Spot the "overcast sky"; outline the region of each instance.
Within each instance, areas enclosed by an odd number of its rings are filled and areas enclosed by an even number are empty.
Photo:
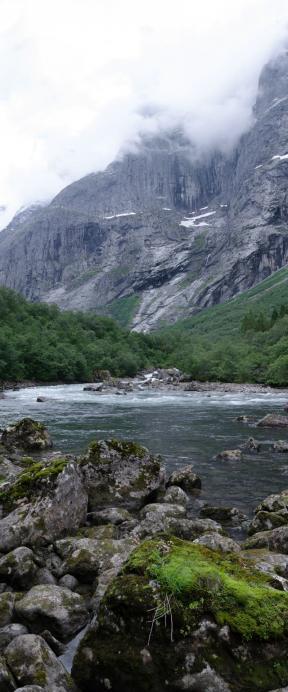
[[[4,226],[19,207],[38,201],[47,200],[70,182],[88,173],[105,167],[117,154],[124,142],[134,140],[141,131],[181,124],[200,149],[229,147],[250,124],[260,70],[266,61],[281,49],[287,36],[288,0],[155,0],[0,0],[0,206],[7,206],[0,214],[0,226]]]

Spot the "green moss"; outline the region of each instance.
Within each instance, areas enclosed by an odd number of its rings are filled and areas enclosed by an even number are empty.
[[[12,509],[16,502],[20,499],[26,497],[30,499],[36,494],[40,492],[43,487],[43,481],[47,480],[49,481],[55,479],[63,470],[69,461],[67,458],[57,458],[49,464],[40,462],[33,463],[24,471],[18,476],[14,484],[9,488],[0,493],[0,501],[4,506],[6,510]]]
[[[122,440],[112,439],[107,441],[108,448],[113,450],[119,453],[122,458],[127,458],[131,456],[134,456],[138,458],[144,458],[147,452],[145,448],[139,444],[133,441],[128,441]]]
[[[133,553],[125,570],[134,570],[139,573],[144,572],[157,580],[163,589],[174,596],[174,606],[182,622],[183,633],[189,633],[202,613],[209,611],[219,625],[228,625],[246,640],[256,637],[264,640],[274,637],[281,637],[288,632],[288,594],[272,589],[269,584],[269,577],[258,572],[247,562],[235,555],[224,556],[201,546],[195,546],[187,542],[174,539],[147,541]]]

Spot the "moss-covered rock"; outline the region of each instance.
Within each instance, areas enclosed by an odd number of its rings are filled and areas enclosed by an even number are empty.
[[[0,627],[3,627],[12,622],[14,611],[15,598],[15,594],[10,592],[0,594]]]
[[[18,686],[25,685],[37,685],[46,691],[72,692],[76,690],[71,678],[43,638],[32,634],[27,634],[15,638],[8,646],[5,651],[5,657],[10,669],[18,683]]]
[[[16,682],[3,657],[0,655],[0,688],[1,692],[14,692],[17,686]]]
[[[288,683],[288,594],[271,588],[268,576],[256,571],[250,561],[235,554],[224,554],[174,538],[163,537],[145,542],[132,553],[122,572],[110,585],[100,607],[97,628],[91,627],[80,644],[73,664],[73,675],[81,690],[88,692],[110,689],[119,692],[161,692],[179,689],[203,689],[202,681],[215,680],[215,690],[250,691],[255,690],[268,691]]]
[[[56,637],[64,641],[69,639],[87,623],[88,617],[88,613],[84,601],[81,596],[72,592],[68,588],[52,585],[37,585],[28,592],[17,602],[15,607],[18,617],[28,625],[36,634],[46,628]]]
[[[160,457],[151,455],[147,449],[133,442],[118,440],[108,440],[91,442],[86,455],[80,460],[86,490],[88,494],[90,511],[97,511],[102,508],[113,507],[125,507],[129,509],[139,509],[154,496],[164,483],[164,473]]]
[[[6,428],[3,432],[1,438],[1,444],[9,448],[14,448],[14,447],[30,451],[42,451],[52,447],[52,440],[47,430],[43,424],[29,418],[25,418]]]
[[[20,589],[24,589],[32,583],[36,575],[37,569],[34,560],[34,555],[31,549],[23,546],[15,549],[4,556],[0,559],[0,580]]]

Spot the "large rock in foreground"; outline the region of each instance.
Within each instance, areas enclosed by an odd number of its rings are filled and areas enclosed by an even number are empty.
[[[0,502],[2,501],[6,510],[13,509],[0,522],[0,552],[7,552],[22,545],[31,546],[48,543],[77,528],[86,521],[88,499],[82,480],[81,470],[77,462],[67,458],[58,458],[50,464],[46,465],[37,462],[20,475],[12,486],[0,494]],[[12,508],[18,504],[17,509]]]
[[[9,448],[13,448],[14,447],[22,449],[26,451],[42,451],[52,447],[52,440],[46,428],[43,424],[28,418],[24,418],[15,424],[8,427],[3,431],[1,438],[1,444]]]
[[[42,637],[29,634],[17,637],[11,642],[5,651],[5,655],[8,665],[19,685],[37,685],[46,692],[74,692],[75,688],[72,679],[70,677]]]
[[[91,511],[101,508],[125,506],[129,509],[137,510],[154,497],[158,490],[163,486],[165,473],[161,463],[161,457],[151,455],[147,449],[133,442],[117,440],[93,442],[89,447],[87,454],[83,457],[81,463],[84,483],[89,499],[89,507]]]
[[[81,596],[72,592],[68,588],[46,584],[33,587],[16,605],[16,611],[20,619],[26,623],[35,632],[41,632],[46,628],[50,630],[53,635],[64,641],[70,639],[78,631],[86,625],[88,618],[88,613],[84,601]]]
[[[251,562],[235,555],[221,554],[205,547],[176,539],[163,537],[144,542],[132,554],[123,570],[108,588],[99,610],[97,622],[92,625],[81,642],[74,660],[72,675],[82,692],[106,692],[108,688],[114,692],[171,692],[177,690],[228,692],[266,691],[276,689],[288,683],[288,634],[287,630],[288,594],[270,587],[270,577],[254,570]]]

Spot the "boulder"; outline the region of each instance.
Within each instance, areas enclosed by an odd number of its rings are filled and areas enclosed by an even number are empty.
[[[37,685],[24,685],[26,686],[19,688],[18,686],[17,689],[15,692],[43,692],[43,687],[41,687]]]
[[[186,513],[186,508],[179,504],[157,503],[151,503],[153,504],[148,504],[141,509],[140,516],[142,518],[152,518],[156,516],[161,520],[166,517],[185,517]]]
[[[20,589],[24,589],[32,583],[36,575],[37,569],[34,560],[34,555],[31,549],[24,547],[18,547],[1,558],[0,559],[0,579]]]
[[[271,530],[267,530],[256,533],[246,540],[243,545],[243,548],[248,549],[268,548],[269,550],[284,554],[288,554],[288,526],[282,526],[284,527],[275,528]]]
[[[276,427],[287,428],[288,426],[288,416],[284,416],[276,413],[274,414],[268,414],[258,421],[256,424],[259,427]]]
[[[81,470],[77,462],[69,459],[57,459],[47,466],[39,465],[20,475],[15,483],[3,493],[2,498],[6,510],[17,502],[23,503],[0,520],[0,551],[7,552],[19,546],[25,545],[32,546],[50,543],[62,535],[77,529],[86,519],[88,498],[82,482]]]
[[[11,623],[13,618],[14,612],[15,594],[8,592],[0,594],[0,627],[3,627]]]
[[[228,524],[237,526],[247,519],[246,515],[238,509],[233,507],[229,507],[213,506],[206,505],[200,509],[200,516],[206,518],[210,518],[216,521],[224,524]]]
[[[135,510],[139,509],[152,498],[164,483],[164,470],[161,465],[161,457],[151,455],[147,449],[135,443],[118,440],[109,440],[91,443],[86,454],[81,461],[84,483],[89,499],[89,511],[97,511],[102,508],[113,507],[124,507]]]
[[[5,657],[9,667],[17,681],[18,685],[34,685],[38,686],[46,692],[73,692],[75,688],[70,676],[56,657],[42,637],[31,634],[27,634],[15,638],[8,646],[5,651]]]
[[[28,634],[28,629],[24,625],[17,623],[12,623],[0,628],[0,651],[3,652],[10,642],[16,637],[24,634]]]
[[[132,530],[131,535],[138,540],[142,540],[160,533],[168,533],[174,536],[188,540],[194,540],[206,532],[222,532],[222,527],[214,521],[209,519],[189,519],[178,517],[174,517],[163,515],[161,516],[156,512],[148,516]]]
[[[288,442],[286,441],[280,440],[272,444],[273,451],[280,453],[288,453]]]
[[[185,506],[186,506],[189,500],[188,496],[183,489],[179,486],[174,485],[176,486],[170,485],[172,486],[169,486],[163,498],[163,502],[165,503],[172,504],[179,504]]]
[[[34,579],[34,583],[35,585],[40,584],[52,584],[52,585],[57,583],[56,579],[50,570],[45,567],[43,567],[38,570]]]
[[[186,465],[186,466],[178,468],[174,471],[172,473],[169,478],[167,483],[167,487],[172,486],[178,486],[188,493],[196,489],[201,489],[201,480],[198,475],[194,473],[192,465]]]
[[[52,440],[46,428],[43,424],[29,418],[25,418],[6,428],[2,433],[1,440],[1,444],[9,448],[15,447],[29,451],[42,451],[52,447]]]
[[[91,384],[87,385],[83,387],[83,391],[96,392],[102,391],[103,387],[103,383],[101,382],[93,384]]]
[[[19,618],[26,623],[36,634],[46,628],[50,630],[52,634],[61,640],[66,641],[73,637],[80,629],[84,627],[88,619],[88,612],[82,597],[61,586],[51,585],[37,585],[25,594],[21,600],[17,601],[15,609]]]
[[[259,442],[252,437],[250,437],[241,447],[245,452],[256,453],[260,451],[261,447],[261,446],[260,442]]]
[[[251,535],[260,532],[283,526],[288,524],[288,512],[284,517],[279,513],[275,512],[259,511],[254,517],[249,526],[248,532],[250,536]]]
[[[242,453],[240,449],[235,449],[231,450],[225,450],[221,452],[214,457],[215,460],[232,461],[240,461],[242,458]]]
[[[3,657],[0,655],[0,688],[1,692],[15,692],[17,685],[14,678]]]
[[[119,507],[112,507],[110,508],[88,513],[87,520],[94,525],[103,525],[107,524],[118,525],[124,522],[132,519],[132,515],[128,511],[123,508]]]
[[[192,690],[204,692],[225,692],[229,690],[261,692],[288,683],[287,657],[288,649],[287,620],[288,593],[271,588],[269,578],[256,573],[250,562],[237,554],[222,553],[199,545],[173,538],[161,536],[145,542],[136,548],[120,573],[108,587],[100,605],[97,618],[88,629],[80,643],[73,662],[72,676],[82,692],[104,692],[109,689],[116,692],[164,692],[168,690]]]
[[[210,549],[215,551],[219,551],[225,553],[239,553],[241,549],[239,544],[232,540],[231,538],[223,536],[215,532],[213,533],[208,533],[194,540],[193,543],[204,546]]]
[[[63,573],[69,574],[86,583],[92,583],[100,573],[113,567],[119,570],[135,546],[135,542],[132,538],[128,538],[119,540],[109,539],[96,540],[87,538],[73,539],[74,538],[56,542],[56,548],[59,553],[65,560],[63,567]]]
[[[72,592],[76,589],[79,584],[78,580],[72,575],[70,574],[64,574],[59,580],[59,586],[62,586],[71,590]]]
[[[278,512],[280,511],[288,514],[288,490],[284,490],[280,493],[270,495],[262,501],[260,502],[255,511],[255,513],[262,511],[271,512]]]

